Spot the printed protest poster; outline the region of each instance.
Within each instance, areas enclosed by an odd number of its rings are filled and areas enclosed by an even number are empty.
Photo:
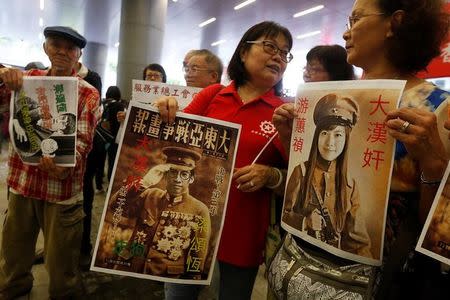
[[[450,163],[447,168],[436,195],[421,234],[417,245],[416,250],[437,260],[450,266],[450,179],[449,175],[450,171]]]
[[[174,85],[158,82],[139,80],[132,80],[132,100],[137,101],[143,103],[152,103],[156,100],[164,96],[170,96],[176,98],[179,106],[179,110],[183,110],[202,89],[200,88],[191,87]]]
[[[78,80],[74,77],[54,77],[37,76],[23,78],[23,86],[20,91],[12,93],[10,107],[11,114],[9,126],[10,137],[14,148],[24,163],[33,165],[37,165],[42,156],[53,157],[55,163],[60,166],[75,166],[77,121],[78,91]]]
[[[223,224],[240,131],[240,125],[225,122],[207,118],[178,113],[174,125],[162,123],[159,114],[153,107],[132,101],[127,114],[124,134],[115,163],[114,171],[103,213],[92,262],[91,270],[168,282],[195,284],[209,284],[211,278]]]
[[[287,182],[282,215],[282,227],[292,234],[329,252],[344,258],[367,264],[381,265],[386,212],[391,175],[394,158],[394,139],[388,135],[385,120],[387,112],[398,107],[398,103],[404,87],[405,81],[383,80],[365,80],[363,81],[351,81],[308,83],[299,86],[295,104],[297,118],[294,119]]]

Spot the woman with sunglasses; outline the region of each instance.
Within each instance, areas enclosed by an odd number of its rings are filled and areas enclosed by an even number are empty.
[[[419,255],[413,252],[417,239],[448,160],[438,132],[436,117],[433,111],[440,105],[447,105],[450,95],[444,91],[416,76],[419,71],[424,70],[432,59],[440,54],[440,46],[448,34],[450,20],[448,14],[444,12],[442,0],[356,0],[343,37],[346,43],[347,61],[363,69],[365,79],[401,79],[407,81],[399,109],[387,113],[386,124],[388,134],[397,139],[397,144],[388,205],[382,273],[378,280],[374,295],[381,299],[417,298],[432,299],[448,294],[448,275],[440,275],[440,267],[437,262]],[[273,120],[283,142],[288,145],[292,129],[293,105],[284,105],[276,110]],[[319,280],[316,289],[328,291],[331,299],[344,293],[351,294],[344,288],[332,288],[323,281]],[[292,286],[302,285],[302,279],[299,275]],[[297,244],[302,247],[302,241],[296,239]],[[272,270],[275,275],[283,270]],[[407,277],[404,271],[411,272]],[[333,255],[325,253],[330,259]],[[278,286],[273,282],[272,287]]]
[[[282,78],[288,62],[292,60],[291,50],[293,41],[289,30],[273,22],[266,21],[253,26],[241,38],[228,66],[228,75],[232,81],[226,88],[218,84],[207,87],[199,93],[189,106],[185,108],[185,112],[237,123],[242,125],[233,181],[229,194],[226,215],[217,257],[220,268],[220,299],[250,299],[258,268],[262,262],[266,234],[269,223],[269,205],[270,191],[281,186],[282,176],[280,171],[270,166],[282,166],[286,158],[281,143],[276,139],[266,148],[256,163],[252,162],[276,132],[271,120],[274,110],[283,103],[279,97],[282,92]],[[174,121],[177,104],[173,98],[163,98],[156,103],[164,122]],[[192,293],[188,294],[185,290],[199,289],[182,285],[166,289],[166,300],[184,296],[190,299],[197,297]],[[183,296],[174,290],[184,290]]]

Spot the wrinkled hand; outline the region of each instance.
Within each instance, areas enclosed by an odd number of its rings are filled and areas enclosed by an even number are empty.
[[[157,107],[161,116],[162,121],[166,123],[172,124],[175,120],[175,116],[177,111],[178,111],[178,103],[176,99],[173,97],[165,96],[156,100],[153,104],[153,106]]]
[[[306,217],[306,226],[312,230],[315,231],[320,231],[324,227],[325,221],[321,214],[320,213],[320,212],[317,208],[313,210],[310,215]]]
[[[38,167],[41,170],[48,173],[49,175],[50,176],[57,179],[62,180],[66,179],[69,175],[71,171],[71,168],[67,167],[63,167],[55,165],[53,158],[44,156],[40,160]]]
[[[240,168],[236,168],[232,178],[237,183],[238,189],[244,192],[252,192],[256,191],[260,189],[266,185],[269,179],[271,174],[269,166],[262,165],[258,164],[254,164],[252,165],[248,165],[244,167]]]
[[[14,132],[16,133],[18,141],[21,142],[26,142],[28,139],[25,131],[22,127],[17,119],[13,119],[13,124]]]
[[[166,197],[167,191],[157,188],[147,188],[141,193],[139,197],[144,198],[144,199],[149,197],[154,199],[161,200],[165,197]]]
[[[124,111],[119,111],[116,116],[117,117],[117,121],[120,123],[121,123],[125,120],[126,114],[126,112]]]
[[[289,144],[292,132],[292,128],[293,120],[296,116],[294,108],[294,103],[285,103],[277,108],[274,112],[272,119],[272,121],[278,132],[283,143]]]
[[[401,108],[388,113],[386,119],[386,124],[390,135],[404,144],[409,154],[423,166],[429,163],[442,160],[446,155],[445,148],[440,138],[437,126],[437,120],[436,115],[432,112],[417,108]],[[406,120],[410,124],[404,131],[402,127]]]
[[[6,86],[9,89],[17,91],[18,90],[22,87],[23,83],[23,74],[21,70],[14,68],[0,68],[0,82],[3,82]]]

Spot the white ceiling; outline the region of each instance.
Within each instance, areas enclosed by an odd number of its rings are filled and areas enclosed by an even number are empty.
[[[168,70],[169,79],[171,76],[170,71],[176,67],[178,71],[183,56],[188,50],[206,47],[218,54],[226,65],[243,33],[251,26],[264,20],[273,20],[287,27],[294,36],[321,29],[320,35],[300,40],[295,39],[292,51],[294,59],[287,71],[296,72],[301,77],[300,69],[304,62],[304,56],[309,49],[318,44],[343,44],[342,36],[347,18],[354,0],[259,0],[237,11],[232,8],[243,0],[179,0],[175,2],[168,0],[168,7],[161,63]],[[40,0],[0,0],[0,62],[15,63],[8,61],[12,48],[7,52],[9,45],[18,41],[23,43],[24,56],[30,55],[33,51],[25,51],[26,47],[36,49],[41,56],[25,58],[27,61],[36,60],[45,60],[40,49],[43,40],[39,36],[43,29],[39,24],[39,17],[44,20],[43,26],[60,25],[70,26],[78,30],[89,40],[107,44],[114,52],[114,44],[119,41],[120,9],[121,0],[44,0],[44,11],[40,10]],[[322,10],[297,18],[293,18],[294,13],[321,4],[326,7]],[[198,24],[212,17],[218,18],[215,22],[199,29]],[[223,39],[227,41],[216,47],[209,46],[211,43]],[[173,78],[179,78],[179,73]]]

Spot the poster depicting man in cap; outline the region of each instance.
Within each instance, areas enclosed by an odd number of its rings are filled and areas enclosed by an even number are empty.
[[[450,170],[450,164],[449,164],[443,177],[424,226],[417,245],[416,250],[435,259],[436,259],[445,264],[450,265],[450,176],[449,178]]]
[[[372,265],[381,264],[385,217],[393,160],[394,141],[387,133],[384,121],[387,112],[396,108],[404,86],[404,81],[350,81],[337,83],[333,82],[310,83],[299,86],[295,104],[297,116],[294,120],[287,181],[282,216],[282,227],[290,233],[327,251],[341,257]]]
[[[38,164],[42,156],[53,157],[56,165],[70,167],[76,164],[76,143],[78,84],[77,78],[73,77],[39,77],[35,76],[23,78],[23,86],[20,91],[12,93],[10,107],[11,115],[9,127],[12,144],[24,163],[34,165]]]
[[[192,118],[185,114],[180,113],[173,124],[162,123],[158,112],[147,105],[131,101],[125,124],[125,133],[121,142],[103,215],[93,257],[92,270],[169,282],[182,283],[210,284],[216,254],[222,228],[240,129],[239,125],[201,117]]]

